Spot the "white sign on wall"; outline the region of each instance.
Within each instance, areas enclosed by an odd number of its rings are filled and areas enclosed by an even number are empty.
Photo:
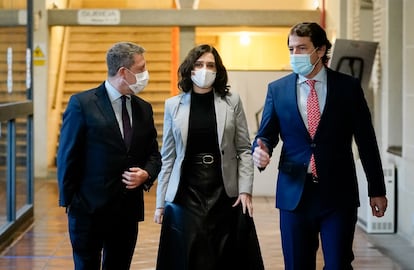
[[[107,9],[82,9],[80,10],[79,10],[77,15],[78,22],[79,24],[94,25],[116,25],[120,23],[120,12],[119,10]]]

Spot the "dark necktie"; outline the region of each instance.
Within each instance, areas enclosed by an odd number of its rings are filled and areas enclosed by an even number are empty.
[[[124,137],[124,141],[127,148],[129,148],[131,141],[132,132],[130,120],[126,105],[127,96],[123,95],[122,97],[121,95],[122,105],[122,120]]]
[[[316,90],[315,89],[315,80],[307,80],[306,82],[310,87],[310,92],[308,96],[307,103],[307,109],[308,127],[309,133],[312,139],[313,139],[317,129],[320,119],[320,112],[318,99]],[[311,166],[312,175],[317,178],[317,173],[314,155],[312,154],[310,162]]]

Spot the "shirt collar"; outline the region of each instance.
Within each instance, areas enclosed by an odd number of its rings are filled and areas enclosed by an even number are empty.
[[[105,81],[105,85],[110,101],[113,102],[121,97],[123,95],[114,87],[113,87],[111,83],[107,80]],[[129,97],[130,99],[130,95],[126,95]]]
[[[105,81],[105,85],[110,101],[113,102],[118,99],[121,95],[111,84],[108,80]]]
[[[310,79],[320,82],[325,83],[326,79],[326,69],[324,65],[319,72],[312,78]],[[303,83],[309,79],[304,76],[300,75],[298,75],[298,82],[299,84]]]

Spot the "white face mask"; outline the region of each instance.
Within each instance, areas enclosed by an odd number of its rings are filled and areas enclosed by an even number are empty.
[[[149,74],[147,70],[144,70],[146,71],[140,73],[134,74],[136,79],[136,83],[132,84],[128,84],[129,88],[135,93],[133,94],[137,94],[140,92],[147,86],[149,79]],[[127,70],[132,73],[133,72],[128,69]]]
[[[210,88],[213,84],[215,80],[216,76],[216,72],[211,71],[206,69],[207,68],[202,68],[204,69],[200,69],[193,71],[192,72],[191,78],[194,84],[197,86],[201,88]]]

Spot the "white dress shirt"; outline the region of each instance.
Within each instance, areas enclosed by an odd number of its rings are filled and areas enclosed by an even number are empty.
[[[307,102],[308,96],[310,92],[310,86],[305,82],[309,79],[301,75],[299,75],[297,82],[297,102],[299,110],[305,125],[308,129],[307,112]],[[320,111],[322,117],[322,113],[325,106],[327,93],[327,84],[326,71],[323,67],[318,74],[312,79],[316,81],[315,85],[315,89],[317,93],[318,97]]]
[[[105,86],[113,109],[120,129],[122,136],[124,136],[122,120],[122,102],[121,98],[122,94],[116,89],[112,86],[108,80],[105,81]],[[129,115],[131,126],[132,128],[132,114],[131,103],[131,99],[130,95],[127,95],[126,103],[127,109]]]

